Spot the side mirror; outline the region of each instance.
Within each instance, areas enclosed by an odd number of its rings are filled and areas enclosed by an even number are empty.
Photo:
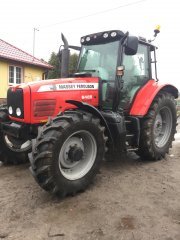
[[[125,47],[125,54],[128,55],[135,55],[137,53],[138,45],[138,38],[134,36],[128,36],[127,41]]]

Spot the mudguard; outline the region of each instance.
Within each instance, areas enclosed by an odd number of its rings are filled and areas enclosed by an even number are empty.
[[[146,115],[148,111],[151,104],[158,93],[163,90],[165,92],[171,93],[176,99],[178,96],[178,89],[172,85],[170,84],[161,84],[158,82],[154,80],[149,80],[138,92],[134,100],[130,110],[129,115],[134,116],[142,116]]]
[[[102,122],[106,128],[106,132],[107,131],[110,142],[114,145],[114,143],[112,135],[108,125],[105,119],[99,110],[93,106],[88,104],[88,103],[72,100],[66,100],[66,103],[70,103],[70,104],[74,105],[80,109],[82,109],[88,112],[93,114],[99,118]]]

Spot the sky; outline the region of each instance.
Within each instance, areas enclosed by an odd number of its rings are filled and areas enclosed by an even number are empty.
[[[114,29],[128,31],[132,34],[145,37],[148,39],[152,38],[154,29],[156,25],[161,25],[161,31],[154,43],[158,48],[157,56],[158,62],[158,76],[160,81],[174,84],[180,90],[179,68],[180,44],[180,27],[179,29],[180,16],[178,0],[165,1],[159,0],[105,0],[101,1],[93,0],[89,1],[81,0],[68,0],[64,1],[56,0],[0,0],[0,38],[31,54],[33,53],[33,28],[40,30],[35,32],[35,56],[48,61],[52,52],[58,52],[59,47],[62,43],[61,38],[62,31],[71,45],[80,45],[80,37],[84,35],[101,31],[110,30]]]

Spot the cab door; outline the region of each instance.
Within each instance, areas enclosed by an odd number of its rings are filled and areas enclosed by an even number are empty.
[[[140,44],[139,42],[137,54],[133,55],[127,55],[123,52],[123,57],[122,64],[125,68],[124,72],[124,76],[122,78],[123,83],[120,96],[120,101],[119,108],[124,108],[122,109],[127,110],[129,109],[135,95],[140,88],[147,83],[148,80],[151,79],[151,75],[150,56],[150,48],[148,45]]]

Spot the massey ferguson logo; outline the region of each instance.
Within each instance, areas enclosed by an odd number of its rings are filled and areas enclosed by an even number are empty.
[[[56,91],[61,90],[65,91],[66,90],[97,90],[98,88],[98,83],[62,83],[64,84],[48,85],[44,85],[39,88],[38,91],[39,92]]]
[[[56,84],[56,90],[91,90],[98,89],[98,83],[69,83],[65,84]]]

